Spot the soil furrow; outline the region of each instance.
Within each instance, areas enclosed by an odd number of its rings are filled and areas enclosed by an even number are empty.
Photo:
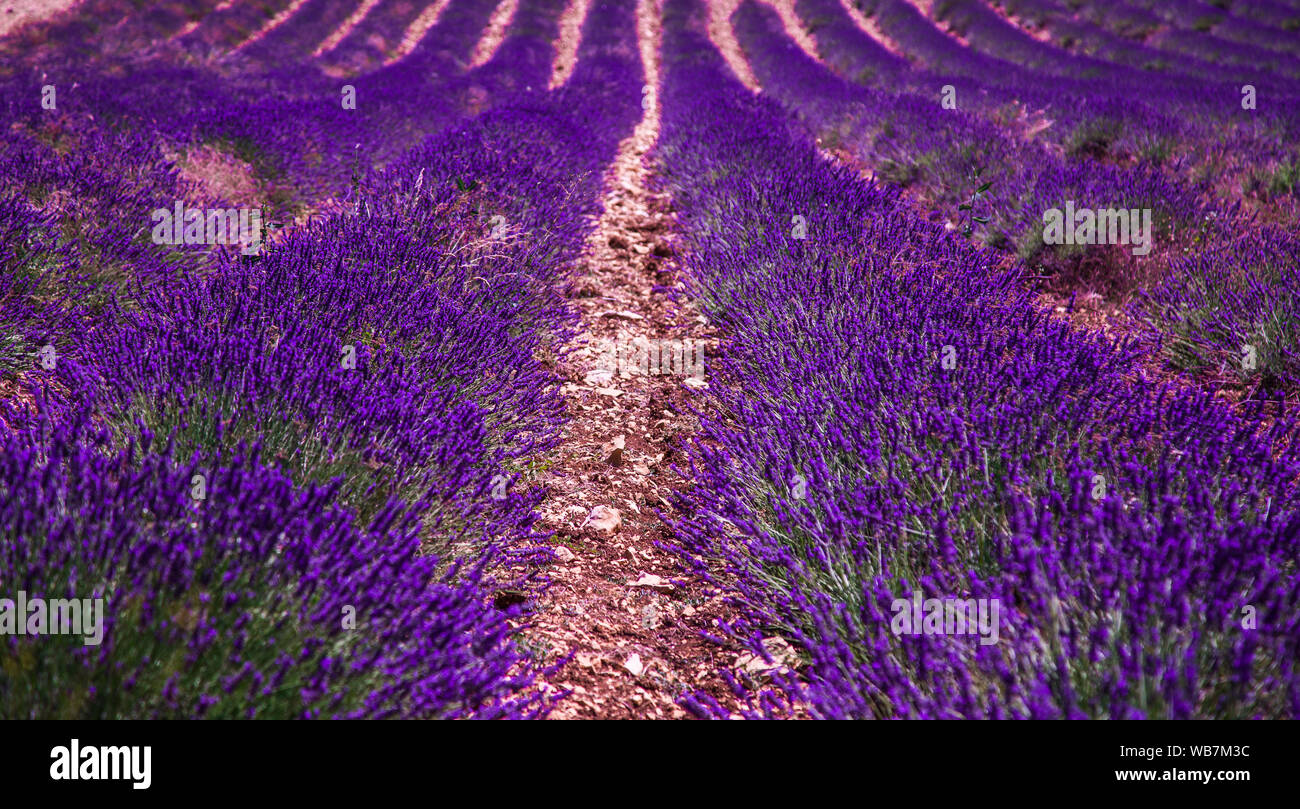
[[[653,0],[641,0],[638,7],[639,41],[647,78],[643,120],[622,144],[607,177],[605,210],[590,238],[573,293],[583,331],[561,363],[570,419],[546,481],[550,495],[542,507],[544,528],[554,532],[560,561],[550,569],[552,583],[529,633],[530,642],[554,658],[573,656],[551,679],[551,687],[573,692],[552,714],[552,718],[679,718],[687,715],[676,699],[691,690],[706,690],[726,705],[729,693],[716,673],[734,662],[735,653],[701,638],[724,612],[721,599],[692,580],[679,578],[677,564],[654,544],[670,535],[655,510],[667,511],[671,492],[688,484],[670,468],[682,460],[685,443],[698,426],[686,403],[707,385],[707,369],[695,364],[709,341],[708,326],[692,307],[672,304],[667,293],[674,282],[674,261],[668,237],[673,226],[668,200],[647,187],[652,169],[645,160],[657,139],[659,9]]]
[[[289,20],[309,0],[294,0],[291,4],[273,17],[260,29],[249,37],[236,45],[232,50],[239,51],[260,41],[277,28]]]
[[[477,44],[469,65],[471,69],[479,67],[490,61],[505,38],[508,29],[518,8],[518,0],[502,0],[493,12],[483,35]]]
[[[316,58],[332,50],[340,44],[355,27],[362,22],[365,18],[381,0],[365,0],[333,33],[318,45],[311,55],[312,58]]]
[[[385,62],[385,66],[391,65],[409,55],[433,26],[437,23],[442,14],[450,3],[450,0],[434,0],[409,25],[391,58]]]
[[[571,0],[560,18],[559,39],[556,46],[551,76],[548,86],[552,90],[562,86],[567,82],[576,66],[577,50],[581,42],[581,30],[590,6],[590,0]]]

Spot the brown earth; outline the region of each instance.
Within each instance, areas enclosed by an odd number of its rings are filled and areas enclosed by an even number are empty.
[[[712,347],[710,327],[690,304],[678,306],[668,300],[676,266],[669,238],[673,225],[669,201],[646,187],[651,168],[645,159],[659,135],[655,89],[649,91],[643,120],[623,143],[606,179],[605,211],[592,234],[571,295],[581,317],[582,333],[560,364],[569,416],[546,483],[551,494],[541,507],[543,527],[554,532],[559,562],[549,569],[553,584],[541,603],[525,642],[549,660],[573,656],[549,681],[547,689],[572,691],[553,713],[552,718],[681,718],[689,715],[676,701],[689,690],[705,690],[726,706],[733,701],[717,670],[754,663],[700,636],[728,614],[720,596],[689,577],[654,543],[670,538],[671,530],[655,512],[670,513],[671,493],[690,485],[670,467],[683,461],[684,444],[699,426],[687,406],[708,383],[679,373],[651,374],[601,363],[611,347],[637,340],[693,340]],[[657,52],[659,11],[653,0],[644,0],[637,6],[641,49],[650,88],[658,88]]]
[[[80,0],[6,0],[0,0],[0,37],[4,36],[27,23],[45,20],[61,12],[68,10],[77,5]]]
[[[591,0],[571,0],[560,18],[559,31],[559,38],[556,44],[550,80],[548,86],[552,90],[564,85],[572,74],[576,66],[577,49],[581,41],[581,30],[586,18]]]
[[[486,29],[477,44],[470,61],[469,65],[471,69],[481,66],[490,60],[503,41],[516,12],[518,7],[518,0],[501,0],[491,15]]]

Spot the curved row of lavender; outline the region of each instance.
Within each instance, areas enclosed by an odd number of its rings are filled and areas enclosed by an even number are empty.
[[[354,181],[349,206],[249,256],[151,244],[149,211],[193,193],[159,149],[189,114],[205,121],[212,94],[176,99],[175,113],[149,92],[176,75],[166,63],[135,65],[137,93],[118,108],[140,111],[155,102],[156,116],[105,120],[95,113],[132,83],[86,74],[53,116],[14,101],[5,155],[14,180],[0,202],[1,316],[7,336],[0,434],[0,576],[6,596],[104,598],[107,631],[98,647],[68,635],[6,635],[0,715],[111,717],[534,717],[551,704],[534,687],[537,665],[516,644],[521,609],[499,595],[541,587],[528,464],[557,440],[562,412],[557,380],[541,360],[564,340],[572,318],[559,293],[599,204],[602,173],[639,116],[641,75],[630,3],[596,3],[585,25],[577,69],[567,86],[549,94],[526,88],[546,76],[536,50],[516,46],[474,76],[490,100],[456,121],[454,99],[429,83],[371,111],[359,104],[355,131],[401,141],[403,121],[425,120],[432,135]],[[521,41],[545,42],[561,3],[523,2]],[[255,121],[276,104],[229,91],[223,115]],[[291,105],[302,84],[270,71],[263,85]],[[283,121],[285,137],[258,143],[271,158],[288,161],[295,135]],[[210,90],[188,78],[177,87],[225,94],[222,75],[205,71]],[[39,88],[21,75],[4,97],[39,98]],[[305,110],[298,127],[312,133],[330,119]],[[364,77],[380,96],[386,78],[378,73]]]
[[[1058,47],[1141,69],[1148,69],[1212,79],[1219,75],[1223,68],[1200,57],[1194,48],[1185,47],[1188,31],[1177,29],[1178,17],[1164,34],[1153,37],[1161,26],[1161,20],[1154,14],[1144,9],[1123,4],[1079,4],[1077,9],[1056,0],[991,0],[990,5],[1016,17],[1021,24],[1046,34],[1049,41]],[[1286,31],[1284,27],[1295,12],[1266,14],[1256,21],[1241,15],[1259,10],[1256,4],[1238,3],[1221,29],[1230,35],[1250,41],[1267,40],[1285,50]]]
[[[750,0],[740,5],[733,18],[737,38],[765,91],[800,114],[814,128],[824,146],[846,150],[890,184],[918,188],[923,198],[953,220],[960,220],[958,205],[965,203],[982,180],[991,183],[973,214],[989,220],[971,229],[987,243],[1012,249],[1023,259],[1043,261],[1042,211],[1063,207],[1067,200],[1103,200],[1117,208],[1158,208],[1157,237],[1181,231],[1223,230],[1234,217],[1232,208],[1206,202],[1206,189],[1183,182],[1151,165],[1112,165],[1083,157],[1069,158],[1011,128],[962,109],[944,109],[932,93],[901,92],[851,83],[818,64],[785,35],[780,19],[768,8]],[[855,28],[836,0],[801,0],[795,7],[817,21],[818,44],[832,53],[859,52],[872,43]]]
[[[1218,54],[1210,51],[1194,61],[1173,63],[1154,58],[1139,67],[1082,54],[1036,40],[1004,21],[978,0],[948,0],[934,5],[935,17],[966,38],[960,42],[905,0],[850,0],[909,56],[925,69],[927,90],[933,77],[961,83],[972,89],[967,106],[1020,101],[1034,108],[1049,108],[1062,140],[1076,135],[1081,124],[1110,126],[1108,145],[1115,154],[1143,154],[1142,135],[1176,136],[1184,149],[1191,133],[1214,138],[1218,130],[1205,124],[1204,116],[1254,122],[1258,118],[1275,122],[1286,132],[1294,132],[1298,118],[1285,102],[1296,97],[1295,76],[1266,62],[1245,69],[1216,61]],[[1259,116],[1246,118],[1239,104],[1241,83],[1250,83],[1274,103],[1260,105]],[[1098,4],[1098,15],[1115,4]]]
[[[1192,73],[1208,79],[1225,68],[1240,72],[1262,68],[1295,76],[1300,48],[1296,47],[1294,31],[1300,30],[1300,18],[1295,9],[1257,0],[1220,1],[1215,7],[1196,2],[1077,4],[1075,9],[1055,0],[993,0],[990,5],[999,6],[1049,33],[1054,44],[1072,48],[1082,46],[1089,54],[1141,68]]]
[[[347,75],[353,75],[373,69],[397,56],[406,31],[433,6],[404,0],[380,0],[332,50],[321,55],[320,60],[330,70],[335,70]],[[447,11],[455,11],[449,5]]]
[[[451,4],[405,59],[353,78],[335,78],[301,55],[324,38],[309,4],[254,44],[235,49],[249,31],[237,27],[237,36],[216,39],[225,46],[205,61],[194,61],[191,52],[208,53],[190,39],[217,48],[206,39],[217,35],[201,26],[167,47],[145,72],[124,56],[130,75],[118,64],[97,65],[99,74],[86,77],[82,64],[46,59],[41,66],[43,81],[58,82],[69,96],[111,124],[127,129],[145,120],[164,142],[217,145],[252,166],[259,181],[272,189],[271,200],[277,217],[297,214],[330,197],[344,198],[361,173],[395,159],[425,137],[459,118],[488,108],[490,93],[507,94],[532,84],[544,90],[553,35],[563,5],[552,0],[522,3],[515,24],[524,34],[508,36],[493,61],[467,76],[470,55],[496,4],[490,0],[462,0]],[[226,13],[249,13],[249,4],[235,4]]]
[[[665,18],[662,164],[681,222],[690,289],[725,336],[691,462],[695,488],[681,497],[675,549],[694,572],[730,591],[741,613],[729,635],[775,663],[773,635],[793,641],[801,660],[768,683],[735,681],[753,716],[781,716],[795,699],[818,717],[1291,717],[1300,716],[1300,601],[1297,424],[1239,415],[1207,394],[1149,380],[1132,346],[1077,332],[1040,311],[994,252],[976,248],[915,214],[895,190],[866,183],[820,155],[811,138],[773,100],[750,94],[731,75],[706,40],[703,7],[695,0],[668,0]],[[726,715],[707,695],[685,701],[699,715]]]
[[[1185,173],[1214,181],[1216,189],[1230,197],[1243,196],[1268,206],[1298,193],[1300,154],[1295,147],[1300,120],[1294,111],[1300,87],[1300,57],[1277,44],[1294,41],[1300,22],[1293,11],[1264,23],[1244,18],[1256,4],[1224,1],[1216,8],[1198,2],[1161,3],[1148,10],[1125,3],[1077,4],[1098,25],[1111,25],[1138,54],[1112,59],[1111,51],[1082,50],[1069,37],[1050,43],[1041,42],[993,12],[983,0],[950,0],[932,7],[935,18],[966,39],[967,49],[988,64],[990,59],[1037,76],[1053,119],[1078,100],[1061,84],[1060,75],[1086,80],[1071,85],[1082,92],[1084,104],[1103,99],[1108,109],[1082,126],[1067,130],[1069,147],[1122,163],[1131,154],[1159,164],[1168,163],[1171,153],[1178,154]],[[1067,15],[1073,33],[1089,23],[1074,19],[1075,14],[1059,8],[1039,15],[1047,26]],[[1024,90],[1022,78],[1015,78],[1003,86]],[[1296,209],[1292,199],[1286,219],[1294,218]],[[1244,29],[1250,31],[1249,42],[1240,41]],[[1220,39],[1220,31],[1238,39]],[[1271,40],[1273,47],[1256,45]]]
[[[1138,162],[1112,153],[1109,135],[1094,149],[1080,145],[1092,124],[1081,124],[1064,144],[1040,129],[1047,122],[981,107],[979,86],[910,68],[858,30],[836,0],[798,0],[795,6],[817,38],[820,54],[838,77],[801,52],[784,33],[776,14],[755,2],[742,3],[733,18],[737,36],[763,88],[809,123],[825,147],[844,151],[969,230],[990,245],[1012,251],[1057,288],[1067,291],[1083,285],[1137,298],[1134,308],[1175,365],[1218,377],[1246,389],[1252,398],[1291,397],[1300,389],[1300,357],[1294,347],[1294,325],[1298,316],[1296,242],[1281,223],[1270,223],[1241,208],[1246,190],[1225,187],[1225,173],[1186,157],[1167,159],[1211,124],[1233,133],[1210,151],[1229,154],[1235,167],[1274,166],[1272,178],[1289,177],[1291,142],[1272,126],[1290,127],[1290,110],[1262,115],[1269,127],[1255,144],[1239,140],[1251,132],[1232,116],[1200,113],[1192,125],[1150,126],[1149,109],[1176,110],[1183,102],[1179,95],[1144,97],[1140,103],[1106,107],[1116,127],[1144,133],[1150,140]],[[1043,212],[1066,209],[1067,202],[1082,207],[1151,211],[1154,251],[1149,258],[1130,258],[1129,249],[1050,245],[1044,242]],[[1067,108],[1075,90],[1055,91],[1001,81],[1020,102],[1034,98]],[[945,81],[955,81],[956,109],[944,109],[935,90]],[[1292,190],[1279,187],[1283,221],[1296,209]],[[1254,359],[1243,363],[1243,346],[1250,346]],[[1106,84],[1100,84],[1097,98],[1106,99]],[[865,86],[840,78],[856,75]]]
[[[1267,205],[1294,191],[1300,154],[1295,149],[1300,122],[1295,112],[1298,90],[1295,77],[1270,70],[1264,62],[1248,68],[1221,63],[1212,51],[1199,61],[1156,53],[1138,64],[1042,43],[1014,27],[975,0],[955,0],[934,5],[935,14],[970,40],[958,41],[904,0],[863,0],[857,4],[891,40],[906,52],[913,70],[901,70],[900,60],[876,45],[863,46],[864,37],[835,20],[825,32],[824,56],[840,74],[852,79],[879,77],[925,97],[937,97],[940,86],[955,87],[958,107],[1024,131],[1066,153],[1122,164],[1148,163],[1199,184],[1210,179],[1228,197],[1247,195]],[[823,2],[799,0],[816,30],[829,6]],[[1094,15],[1108,18],[1109,4],[1099,4]]]

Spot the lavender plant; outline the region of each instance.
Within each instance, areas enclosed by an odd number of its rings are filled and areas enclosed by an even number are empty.
[[[668,5],[663,159],[666,183],[681,207],[690,288],[726,335],[691,468],[698,485],[679,497],[674,548],[691,571],[730,591],[741,617],[724,631],[757,654],[772,633],[788,638],[801,652],[802,665],[763,683],[736,683],[752,700],[752,716],[775,715],[794,701],[821,717],[1286,717],[1297,713],[1295,533],[1295,423],[1235,413],[1205,393],[1148,378],[1141,346],[1073,331],[1042,312],[993,254],[970,247],[909,211],[896,195],[825,161],[771,98],[754,97],[728,76],[722,61],[701,59],[703,16],[697,3],[675,0]],[[963,633],[897,631],[895,604],[912,598],[996,602],[1002,607],[995,643]],[[762,223],[769,210],[811,210],[807,239],[793,253]],[[693,709],[711,716],[709,701],[695,697]],[[733,171],[737,154],[745,156],[745,174]]]

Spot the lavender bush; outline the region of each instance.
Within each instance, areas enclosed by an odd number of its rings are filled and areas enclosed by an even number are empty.
[[[27,151],[14,158],[22,195],[5,197],[2,259],[16,273],[0,314],[20,342],[11,353],[18,364],[46,338],[58,342],[58,362],[14,371],[23,394],[3,407],[0,456],[7,469],[0,510],[0,582],[34,596],[102,595],[110,617],[103,645],[83,648],[64,637],[9,636],[0,702],[4,716],[151,717],[536,717],[552,704],[535,687],[542,662],[521,651],[517,638],[527,605],[496,607],[500,590],[540,593],[538,539],[529,464],[557,442],[562,414],[556,379],[543,360],[565,341],[573,318],[560,294],[598,206],[601,172],[639,116],[640,73],[630,5],[599,5],[587,21],[579,68],[564,89],[548,94],[529,88],[547,58],[528,44],[553,25],[560,6],[551,2],[521,9],[519,39],[473,79],[495,89],[491,103],[445,123],[383,168],[358,171],[346,206],[250,256],[152,244],[107,215],[112,206],[138,208],[143,221],[160,196],[193,194],[153,146],[112,155],[109,138],[126,138],[126,116],[104,124],[90,113],[122,91],[146,105],[149,94],[110,80],[85,82],[59,112],[73,127],[66,140],[43,139],[40,118],[9,136]],[[92,264],[101,296],[92,308],[65,299],[64,333],[43,322],[44,290],[63,291]],[[171,134],[204,104],[201,94],[158,121],[153,134]],[[227,115],[276,107],[232,92]],[[304,199],[321,192],[309,171],[294,180]],[[286,156],[295,140],[261,141],[268,154]],[[95,179],[103,164],[132,167],[120,177]],[[289,103],[299,82],[272,83]],[[498,477],[508,483],[504,498],[490,492]]]
[[[796,643],[804,663],[769,686],[739,683],[759,715],[776,715],[793,700],[822,717],[1294,717],[1300,708],[1295,656],[1297,590],[1294,423],[1238,416],[1206,394],[1146,378],[1140,348],[1072,331],[1041,313],[990,253],[972,249],[902,206],[897,196],[826,162],[773,101],[748,95],[717,60],[701,60],[699,5],[678,0],[669,4],[664,136],[661,146],[667,185],[681,205],[693,290],[726,334],[719,387],[691,461],[697,486],[680,498],[676,550],[695,573],[731,590],[742,615],[727,634],[765,657],[763,638],[775,633]],[[896,633],[891,625],[893,601],[916,597],[999,601],[1000,641],[987,645],[968,635]],[[795,240],[782,226],[786,212],[806,212],[807,237]],[[696,697],[687,704],[708,716],[710,701]]]

